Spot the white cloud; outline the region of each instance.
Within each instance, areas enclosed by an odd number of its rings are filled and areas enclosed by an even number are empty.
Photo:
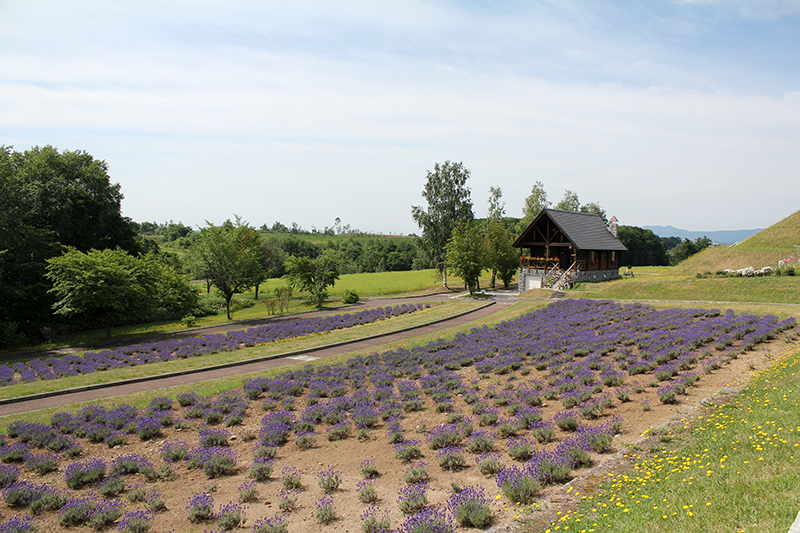
[[[679,48],[659,31],[670,20],[636,24],[651,16],[615,6],[612,14],[580,2],[532,7],[521,2],[499,10],[445,3],[272,4],[238,3],[93,4],[58,4],[34,4],[52,11],[15,8],[13,22],[0,27],[0,101],[14,103],[0,108],[0,142],[22,149],[31,144],[53,144],[61,148],[85,149],[110,163],[113,178],[123,185],[125,214],[139,220],[221,221],[236,212],[255,224],[296,221],[306,227],[330,225],[336,216],[360,229],[411,232],[410,205],[419,203],[425,173],[436,161],[461,160],[473,170],[472,189],[477,213],[483,214],[489,184],[503,187],[510,215],[518,215],[533,180],[542,180],[555,200],[569,187],[585,201],[598,201],[624,223],[677,225],[702,230],[764,226],[796,209],[800,115],[797,73],[743,71],[732,85],[730,73],[742,67],[733,56],[712,69],[702,47],[693,58],[685,55],[687,32],[681,34]],[[754,184],[783,187],[781,196]]]

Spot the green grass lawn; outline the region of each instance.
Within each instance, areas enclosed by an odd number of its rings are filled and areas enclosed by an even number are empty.
[[[546,532],[562,531],[660,532],[705,533],[709,532],[786,533],[800,509],[800,422],[797,415],[800,404],[800,354],[788,343],[775,365],[759,373],[742,393],[727,403],[711,406],[693,420],[682,419],[671,431],[658,431],[653,448],[635,451],[635,447],[626,454],[628,467],[609,474],[595,491],[580,496],[578,509],[565,512],[559,521],[552,523]]]
[[[674,276],[669,268],[658,274],[649,269],[637,268],[633,279],[622,279],[598,283],[579,283],[574,289],[567,291],[568,297],[612,299],[643,299],[748,302],[764,302],[794,304],[800,304],[800,276],[777,276],[742,278],[711,278],[701,279],[686,276],[680,277]]]

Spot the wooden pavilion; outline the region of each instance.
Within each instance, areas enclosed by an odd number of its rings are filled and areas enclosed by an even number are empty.
[[[544,208],[539,214],[514,242],[513,246],[520,248],[520,254],[519,291],[543,287],[563,288],[577,281],[599,281],[618,278],[622,252],[627,250],[616,234],[616,221],[614,217],[609,227],[599,215]]]

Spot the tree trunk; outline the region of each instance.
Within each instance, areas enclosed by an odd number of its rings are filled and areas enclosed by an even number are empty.
[[[226,297],[226,308],[227,318],[228,320],[232,320],[230,308],[231,307],[231,303],[232,295]]]
[[[257,300],[259,299],[259,291],[260,283],[256,283],[255,286],[255,295],[254,299]]]
[[[497,270],[493,268],[492,270],[491,283],[491,288],[494,289],[495,287],[496,280],[496,276]]]
[[[110,339],[111,337],[111,322],[109,319],[106,323],[106,338]]]
[[[449,289],[447,282],[447,266],[445,262],[443,265],[443,287]]]

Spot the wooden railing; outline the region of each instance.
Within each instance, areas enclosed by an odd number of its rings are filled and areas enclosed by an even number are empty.
[[[554,258],[532,257],[520,256],[520,268],[542,270],[548,271],[559,264],[559,258]]]

